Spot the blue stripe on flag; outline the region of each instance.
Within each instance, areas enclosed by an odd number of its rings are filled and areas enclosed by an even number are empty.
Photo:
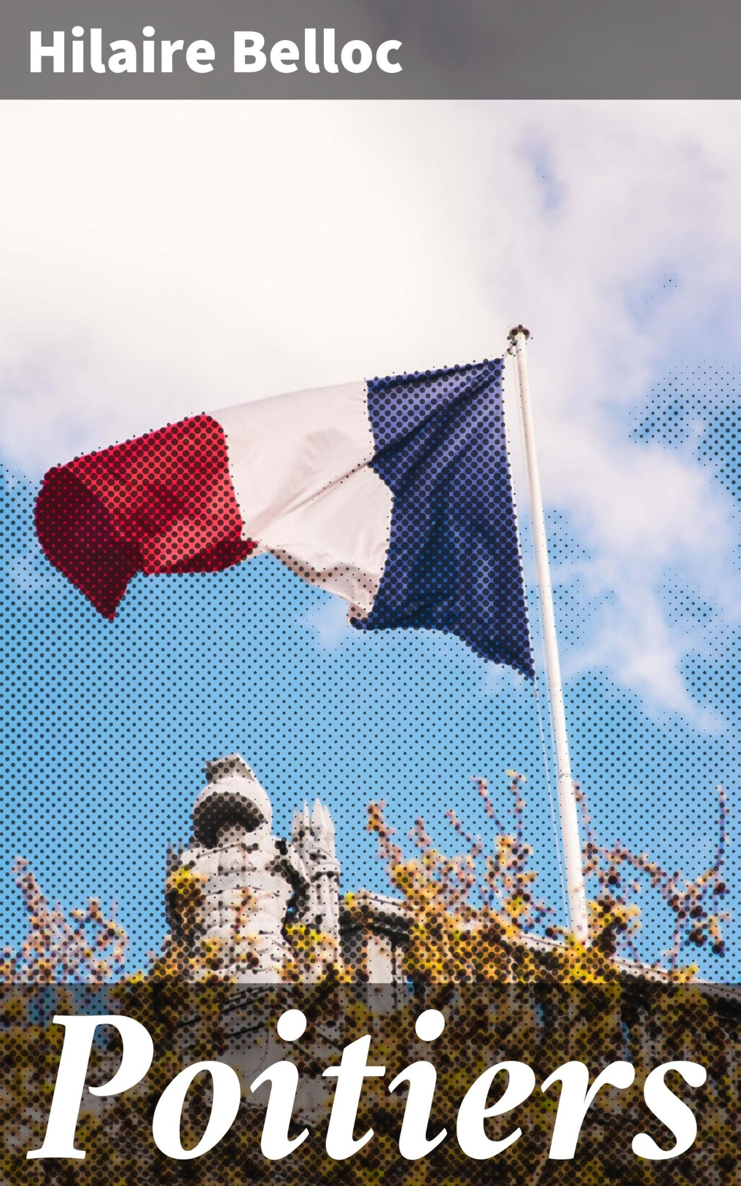
[[[366,620],[352,623],[365,630],[407,626],[438,629],[458,635],[486,659],[512,666],[529,677],[534,673],[503,415],[501,358],[475,364],[368,381],[368,409],[377,451],[370,464],[394,494],[388,558],[372,613]]]

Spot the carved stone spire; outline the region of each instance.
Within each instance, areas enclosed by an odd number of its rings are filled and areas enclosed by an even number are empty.
[[[298,916],[316,929],[339,940],[339,888],[340,868],[335,851],[335,828],[328,809],[317,799],[311,812],[306,801],[301,811],[294,810],[292,830],[292,844],[297,856],[305,868],[310,886],[308,898]]]

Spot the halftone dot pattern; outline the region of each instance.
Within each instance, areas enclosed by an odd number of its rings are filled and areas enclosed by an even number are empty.
[[[389,987],[371,992],[336,985],[251,989],[220,985],[187,986],[173,981],[77,991],[5,989],[0,995],[6,1021],[0,1118],[7,1138],[2,1156],[3,1181],[62,1186],[106,1186],[124,1181],[215,1184],[374,1181],[380,1177],[399,1184],[488,1182],[500,1175],[520,1186],[533,1182],[534,1167],[543,1181],[594,1186],[609,1180],[654,1184],[734,1181],[738,1165],[737,1130],[738,1100],[733,1047],[739,1040],[738,1018],[728,992],[712,1000],[695,989],[642,984],[571,986],[532,984],[427,989],[423,997],[402,999]],[[57,1010],[73,1008],[89,1014],[130,1017],[146,1028],[153,1040],[153,1064],[139,1082],[109,1098],[86,1095],[76,1128],[75,1146],[85,1159],[53,1157],[27,1161],[24,1152],[42,1148],[51,1080],[55,1077],[62,1044],[62,1027],[47,1023]],[[107,1083],[121,1060],[122,1041],[114,1026],[101,1026],[89,1055],[90,1085]],[[337,1100],[346,1105],[355,1085],[345,1081],[341,1064],[352,1045],[368,1053],[353,1129],[349,1122],[329,1124]],[[659,1120],[643,1101],[648,1074],[669,1063],[666,1086],[689,1111]],[[481,1086],[491,1084],[488,1105],[491,1111],[518,1076],[517,1105],[484,1119]],[[574,1102],[610,1063],[612,1068],[582,1116]],[[178,1074],[190,1084],[173,1116],[165,1118],[161,1101],[178,1093]],[[421,1073],[431,1090],[427,1108],[416,1096],[417,1124],[407,1122]],[[232,1082],[232,1107],[213,1085],[213,1071]],[[267,1105],[283,1119],[266,1143]],[[676,1058],[690,1032],[696,1061]],[[209,1127],[221,1130],[211,1149],[202,1141]],[[440,1020],[425,1033],[430,1012]],[[675,1147],[685,1152],[662,1160]],[[646,1140],[656,1142],[647,1157]]]
[[[248,556],[255,546],[251,540],[242,540],[242,520],[230,480],[225,437],[220,425],[209,416],[198,416],[51,470],[44,480],[36,506],[37,534],[48,557],[89,599],[102,615],[111,620],[131,578],[139,571],[145,574],[218,571]]]
[[[64,499],[81,499],[89,535],[68,545],[56,541],[58,565],[83,587],[103,536],[82,490],[97,482],[131,534],[110,579],[85,590],[102,612],[115,610],[125,576],[131,587],[114,623],[102,621],[89,602],[42,558],[33,536],[33,490],[9,478],[3,488],[6,567],[2,595],[7,622],[2,669],[9,725],[2,739],[7,827],[3,830],[3,899],[8,903],[4,979],[103,980],[154,968],[164,981],[185,976],[194,995],[171,1005],[177,1019],[214,1016],[207,980],[231,968],[213,934],[203,934],[202,884],[182,872],[205,761],[243,753],[272,802],[271,858],[256,880],[252,856],[239,867],[250,876],[235,898],[224,853],[253,845],[252,815],[239,802],[244,834],[222,834],[234,821],[218,815],[210,876],[225,879],[218,920],[229,936],[238,921],[243,979],[260,970],[263,931],[254,925],[255,896],[282,893],[271,878],[295,879],[286,903],[287,979],[335,984],[338,950],[301,915],[302,871],[290,844],[292,811],[319,798],[331,811],[346,903],[345,950],[352,977],[363,981],[391,936],[391,968],[421,1007],[447,1009],[435,985],[487,980],[610,978],[616,954],[636,965],[697,965],[709,979],[737,979],[737,871],[736,824],[739,635],[685,571],[665,573],[666,619],[689,624],[704,645],[688,648],[681,673],[694,704],[718,715],[724,730],[700,729],[677,714],[658,721],[604,669],[594,668],[568,680],[567,703],[575,770],[586,795],[585,840],[596,940],[585,966],[566,960],[557,845],[552,833],[532,683],[507,667],[482,662],[447,620],[416,621],[435,630],[347,630],[340,606],[268,557],[214,572],[227,558],[204,549],[202,502],[172,535],[174,502],[159,497],[156,522],[115,494],[116,472],[96,476],[80,458],[78,490],[51,477],[42,498],[51,522]],[[459,1083],[475,1051],[541,1057],[540,1080],[566,1057],[582,1057],[594,1069],[631,1051],[637,1016],[659,1049],[654,1022],[635,1004],[608,1025],[605,1000],[598,994],[579,1004],[578,1022],[550,1044],[547,1004],[515,1001],[508,1048],[499,1037],[438,1038],[435,1051],[405,1050],[405,1061],[430,1055]],[[679,449],[704,466],[727,497],[737,499],[736,378],[702,370],[667,380],[635,422],[632,445]],[[226,1144],[216,1159],[188,1171],[163,1158],[138,1161],[145,1128],[131,1129],[124,1103],[109,1174],[92,1158],[81,1167],[11,1166],[10,1182],[175,1181],[292,1180],[289,1160],[283,1170],[262,1161],[249,1123],[250,1146]],[[588,1134],[584,1166],[545,1163],[554,1111],[535,1119],[505,1164],[512,1181],[550,1180],[680,1181],[632,1158],[615,1133],[612,1095]],[[586,578],[590,555],[566,514],[548,515],[560,636],[565,656],[602,622],[609,595],[592,596]],[[711,1099],[737,1120],[737,1085],[724,1079],[728,998],[715,1014],[703,993],[661,1022],[672,1049],[724,1038],[708,1055]],[[222,489],[224,442],[204,417],[196,428],[161,430],[174,458],[209,439],[215,464],[198,481],[229,548],[241,543],[234,510]],[[415,1181],[398,1157],[399,1112],[390,1113],[382,1083],[367,1104],[380,1141],[368,1153],[367,1173]],[[390,433],[375,465],[390,485],[400,476],[391,413],[383,408],[395,381],[368,384],[375,431]],[[737,1154],[719,1137],[704,1161],[687,1162],[683,1180],[734,1180]],[[58,1054],[46,1027],[25,1027],[37,1045],[31,1060],[51,1082]],[[492,1167],[442,1160],[429,1180],[462,1181]],[[502,1016],[508,1006],[471,996],[476,1025]],[[494,425],[501,473],[491,492],[510,490],[503,430]],[[11,1070],[21,1078],[30,1056],[19,1036]],[[322,828],[308,827],[305,860],[329,861],[312,847]],[[510,603],[518,606],[523,582],[515,555]],[[303,1174],[322,1179],[327,1166],[309,1157]],[[440,581],[442,545],[429,564],[434,583]],[[193,1096],[196,1118],[209,1099],[204,1090]],[[455,1124],[450,1112],[433,1116],[433,1124]],[[634,930],[636,901],[642,910],[643,933]],[[417,372],[422,389],[440,372]],[[94,1135],[90,1120],[82,1120],[83,1140]],[[388,896],[410,908],[396,915]],[[527,671],[525,636],[518,664]],[[399,612],[392,596],[382,613]],[[386,1058],[383,1042],[370,1058]]]
[[[362,629],[413,626],[449,630],[468,642],[478,654],[532,676],[533,669],[501,395],[502,360],[497,359],[474,365],[368,381],[368,406],[377,451],[371,465],[395,495],[387,565],[370,618],[355,624]]]

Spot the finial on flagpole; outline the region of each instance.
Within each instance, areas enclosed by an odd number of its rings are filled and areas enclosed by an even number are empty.
[[[531,333],[528,328],[521,324],[511,328],[507,336],[509,344],[507,352],[510,356],[514,356],[517,350],[518,342],[524,343],[531,337]]]

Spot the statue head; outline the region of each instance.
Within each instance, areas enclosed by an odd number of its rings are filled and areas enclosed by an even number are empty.
[[[204,847],[212,848],[241,836],[258,838],[270,834],[272,819],[272,808],[268,796],[249,767],[239,755],[233,755],[206,763],[207,785],[197,797],[193,810],[193,828],[196,841]]]

